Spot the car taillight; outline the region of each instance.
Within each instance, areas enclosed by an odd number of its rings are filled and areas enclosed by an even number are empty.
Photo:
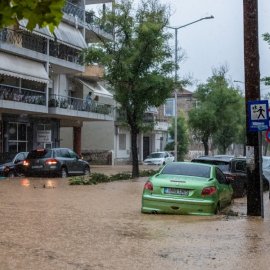
[[[58,163],[57,160],[53,159],[50,159],[45,162],[47,165],[56,165]]]
[[[22,166],[29,166],[30,164],[30,163],[28,160],[24,160],[22,164],[24,165]]]
[[[153,184],[149,181],[147,181],[144,186],[145,191],[146,190],[148,190],[152,191],[153,189]]]
[[[213,187],[206,187],[202,190],[201,195],[204,196],[209,196],[213,194],[217,191],[216,187],[212,186]]]

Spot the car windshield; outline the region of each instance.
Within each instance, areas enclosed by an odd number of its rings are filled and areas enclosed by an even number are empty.
[[[34,159],[43,158],[47,158],[51,157],[52,153],[52,150],[48,149],[37,149],[39,150],[34,150],[30,152],[29,153],[27,157],[27,159]]]
[[[14,158],[16,154],[17,153],[9,153],[5,152],[7,153],[0,153],[0,162],[1,164],[5,163],[12,162],[12,161]]]
[[[192,176],[199,177],[209,178],[210,177],[211,167],[209,166],[202,165],[198,164],[178,163],[171,163],[167,165],[166,165],[161,172],[161,174],[180,175]]]
[[[151,153],[148,158],[163,158],[165,154],[163,153]]]

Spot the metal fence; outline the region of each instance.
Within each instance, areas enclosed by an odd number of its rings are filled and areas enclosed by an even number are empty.
[[[113,106],[108,104],[104,104],[93,100],[91,104],[87,104],[86,100],[79,98],[67,96],[63,96],[54,94],[51,94],[49,97],[48,107],[56,107],[66,109],[81,111],[86,111],[90,112],[103,114],[113,116]]]
[[[39,105],[46,105],[46,93],[42,91],[26,89],[27,88],[19,88],[19,87],[2,84],[0,84],[0,100],[7,100],[25,103],[27,103]]]

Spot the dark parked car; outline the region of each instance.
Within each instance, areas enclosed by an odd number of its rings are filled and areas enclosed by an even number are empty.
[[[247,183],[246,162],[246,158],[244,157],[237,157],[226,155],[217,155],[213,156],[203,156],[193,159],[192,162],[206,163],[209,164],[217,165],[222,171],[230,181],[234,191],[233,197],[242,197],[246,195],[247,189]],[[264,190],[268,190],[269,186],[267,179],[263,176],[263,182]]]
[[[22,163],[23,161],[26,157],[28,153],[29,152],[10,153],[6,152],[4,153],[0,153],[0,176],[5,177],[10,177],[19,176],[22,174],[23,170]]]
[[[231,156],[222,155],[218,155],[216,156],[202,156],[192,160],[192,162],[204,163],[216,165],[218,166],[230,181],[233,188],[234,193],[233,194],[234,197],[242,197],[246,195],[247,186],[246,163],[246,159],[244,158],[238,158]]]
[[[53,148],[51,149],[37,149],[30,151],[28,155],[23,164],[24,166],[24,172],[26,176],[37,176],[41,175],[58,176],[64,178],[70,175],[88,175],[90,172],[90,167],[88,162],[83,160],[80,156],[70,149],[68,148]]]

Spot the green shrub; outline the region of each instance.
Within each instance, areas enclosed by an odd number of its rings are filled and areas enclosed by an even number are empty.
[[[109,176],[106,175],[101,173],[93,173],[88,176],[81,176],[71,177],[69,180],[69,184],[72,185],[93,185],[100,183],[104,183],[113,181],[124,180],[128,180],[132,178],[131,174],[129,173],[120,173]],[[140,177],[146,177],[151,176],[157,173],[160,170],[145,170],[140,172]]]
[[[131,174],[127,173],[117,173],[119,174],[112,175],[110,176],[110,180],[113,181],[122,180],[126,180],[131,179]]]
[[[146,170],[140,171],[140,177],[147,177],[152,176],[158,173],[159,171],[160,170],[156,170],[150,169],[152,170]]]

